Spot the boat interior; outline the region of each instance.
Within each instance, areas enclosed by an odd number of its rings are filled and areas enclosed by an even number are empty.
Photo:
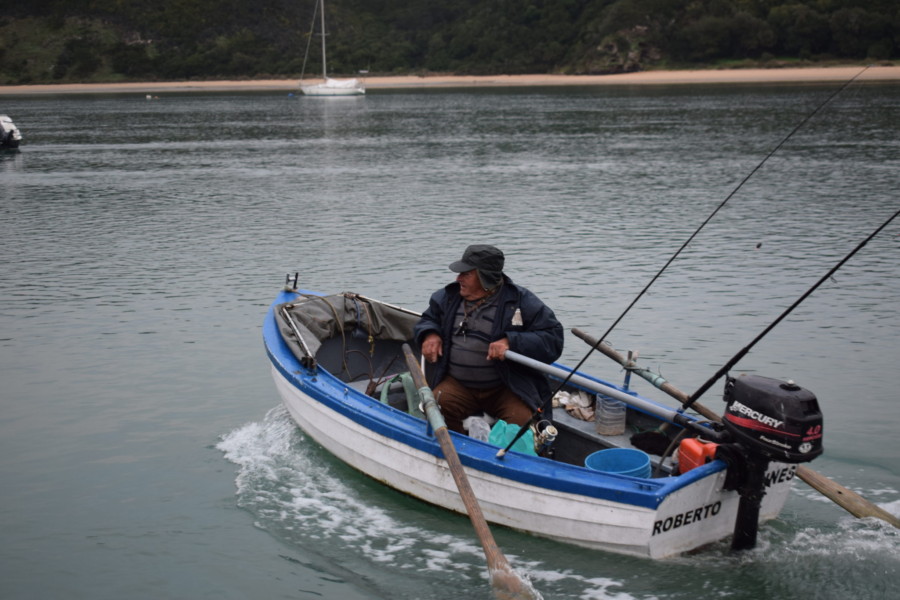
[[[356,294],[346,293],[330,296],[302,296],[297,300],[276,307],[276,318],[283,338],[302,364],[324,369],[351,387],[399,410],[422,417],[415,388],[401,376],[407,369],[402,349],[404,342],[413,347],[412,330],[419,317],[417,313],[375,301]],[[612,448],[629,448],[641,450],[650,456],[651,477],[663,477],[677,474],[677,466],[671,456],[682,438],[688,435],[683,428],[629,406],[626,410],[624,432],[614,435],[600,434],[594,420],[585,420],[566,410],[564,406],[555,406],[552,420],[558,434],[552,444],[536,451],[543,457],[583,467],[588,457],[601,450]],[[594,401],[595,394],[568,383],[560,388],[560,380],[551,380],[551,388],[560,396],[580,395]]]

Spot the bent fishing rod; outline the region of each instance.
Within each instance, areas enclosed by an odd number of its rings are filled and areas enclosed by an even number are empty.
[[[594,351],[598,349],[605,340],[650,288],[714,217],[765,164],[778,151],[808,122],[838,95],[870,68],[866,66],[831,94],[806,116],[751,170],[685,241],[649,281],[605,332],[592,346],[567,377],[563,379],[551,394],[551,399],[568,383],[571,378],[584,364]],[[529,421],[524,424],[507,446],[497,453],[497,458],[502,458],[533,423],[538,421],[543,413],[543,409],[539,407],[532,415]],[[713,383],[708,382],[710,387]]]

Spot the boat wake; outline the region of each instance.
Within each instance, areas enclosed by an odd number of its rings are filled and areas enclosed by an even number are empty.
[[[400,523],[369,501],[344,481],[349,470],[324,458],[326,453],[307,440],[290,419],[285,409],[279,407],[269,412],[262,423],[251,423],[224,436],[218,447],[228,459],[241,467],[236,480],[239,504],[259,517],[258,526],[267,529],[280,529],[299,538],[325,540],[340,540],[348,544],[357,544],[370,560],[387,563],[423,533],[418,530]],[[478,547],[471,545],[472,554]]]
[[[483,553],[467,519],[452,517],[445,510],[433,508],[387,489],[350,469],[308,439],[296,426],[283,406],[272,409],[261,422],[249,423],[223,436],[217,447],[238,469],[236,480],[238,505],[255,516],[255,525],[296,547],[301,552],[312,547],[323,563],[339,565],[342,577],[350,570],[371,586],[390,588],[384,597],[401,598],[444,598],[452,581],[454,597],[482,597],[489,584]],[[579,589],[578,595],[562,597],[633,599],[630,594],[614,592],[621,582],[602,577],[584,577],[566,570],[558,572],[535,560],[526,561],[503,548],[516,570],[546,595],[545,584],[554,587],[565,581]],[[433,596],[423,595],[423,585],[435,589]]]
[[[847,598],[879,600],[900,597],[900,532],[890,524],[876,518],[858,519],[846,513],[825,526],[817,519],[814,525],[797,525],[805,517],[787,511],[781,519],[768,523],[761,532],[759,545],[753,550],[735,554],[728,551],[727,545],[722,542],[699,553],[672,559],[668,564],[691,568],[702,564],[707,572],[705,578],[714,573],[731,574],[731,578],[710,578],[710,586],[726,595],[737,591],[750,580],[759,597],[775,597],[788,598],[815,597],[822,600],[843,600]],[[896,514],[899,502],[880,505],[889,512]],[[804,496],[803,488],[798,484],[795,488]],[[818,501],[814,491],[810,490],[813,500]]]
[[[296,553],[338,577],[353,576],[372,598],[431,599],[450,597],[484,597],[489,583],[483,553],[467,519],[403,496],[353,471],[309,439],[298,429],[283,406],[272,409],[262,421],[249,423],[223,436],[217,447],[237,468],[237,504],[254,516],[255,525],[293,547]],[[842,518],[832,527],[796,527],[796,519],[788,515],[762,528],[758,548],[738,555],[729,553],[725,540],[696,553],[663,561],[652,561],[576,549],[501,529],[493,531],[511,564],[546,598],[631,600],[637,598],[687,598],[692,582],[703,581],[712,595],[743,597],[749,591],[795,598],[812,590],[818,598],[900,597],[900,534],[889,525],[875,519]],[[896,514],[898,502],[883,507]]]

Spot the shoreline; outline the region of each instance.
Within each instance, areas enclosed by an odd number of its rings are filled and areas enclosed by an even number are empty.
[[[368,77],[363,79],[367,90],[493,87],[660,85],[706,84],[801,83],[823,83],[848,81],[859,74],[859,81],[873,82],[900,81],[900,66],[873,66],[860,73],[866,67],[854,66],[810,67],[794,68],[650,71],[608,75],[533,75],[460,76],[448,75]],[[299,81],[295,79],[145,82],[82,84],[55,84],[0,86],[0,95],[73,94],[106,93],[134,93],[153,94],[179,92],[270,91],[299,92]]]

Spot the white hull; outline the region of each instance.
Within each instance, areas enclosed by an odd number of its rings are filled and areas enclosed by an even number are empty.
[[[739,499],[738,493],[722,490],[725,471],[712,472],[667,494],[655,509],[515,481],[466,466],[466,472],[486,518],[490,522],[579,546],[652,558],[665,558],[726,538],[733,530]],[[307,393],[301,388],[307,384],[300,379],[288,378],[273,365],[273,376],[280,394],[292,417],[308,435],[344,462],[386,485],[435,505],[461,513],[465,510],[446,462],[434,455],[397,440],[342,414],[309,394],[324,392],[348,397],[359,393],[349,388],[335,388],[320,375]],[[782,481],[768,488],[760,512],[761,522],[777,516],[786,500],[796,466],[773,463],[768,472],[783,472]],[[411,417],[403,425],[406,430],[418,428],[423,439],[431,438],[425,422]],[[512,469],[528,468],[519,462],[530,460],[510,453],[505,459]],[[461,436],[455,441],[462,455],[468,445],[478,446],[483,443]],[[595,479],[612,478],[621,484],[622,476],[594,473]],[[378,411],[378,403],[373,401],[373,410]]]
[[[18,148],[23,138],[20,132],[11,119],[11,118],[6,115],[0,115],[0,148],[7,149],[14,149]]]
[[[322,83],[311,85],[301,85],[300,88],[303,94],[309,96],[326,96],[330,97],[341,96],[360,96],[365,94],[365,87],[357,80],[337,80],[329,79]]]

